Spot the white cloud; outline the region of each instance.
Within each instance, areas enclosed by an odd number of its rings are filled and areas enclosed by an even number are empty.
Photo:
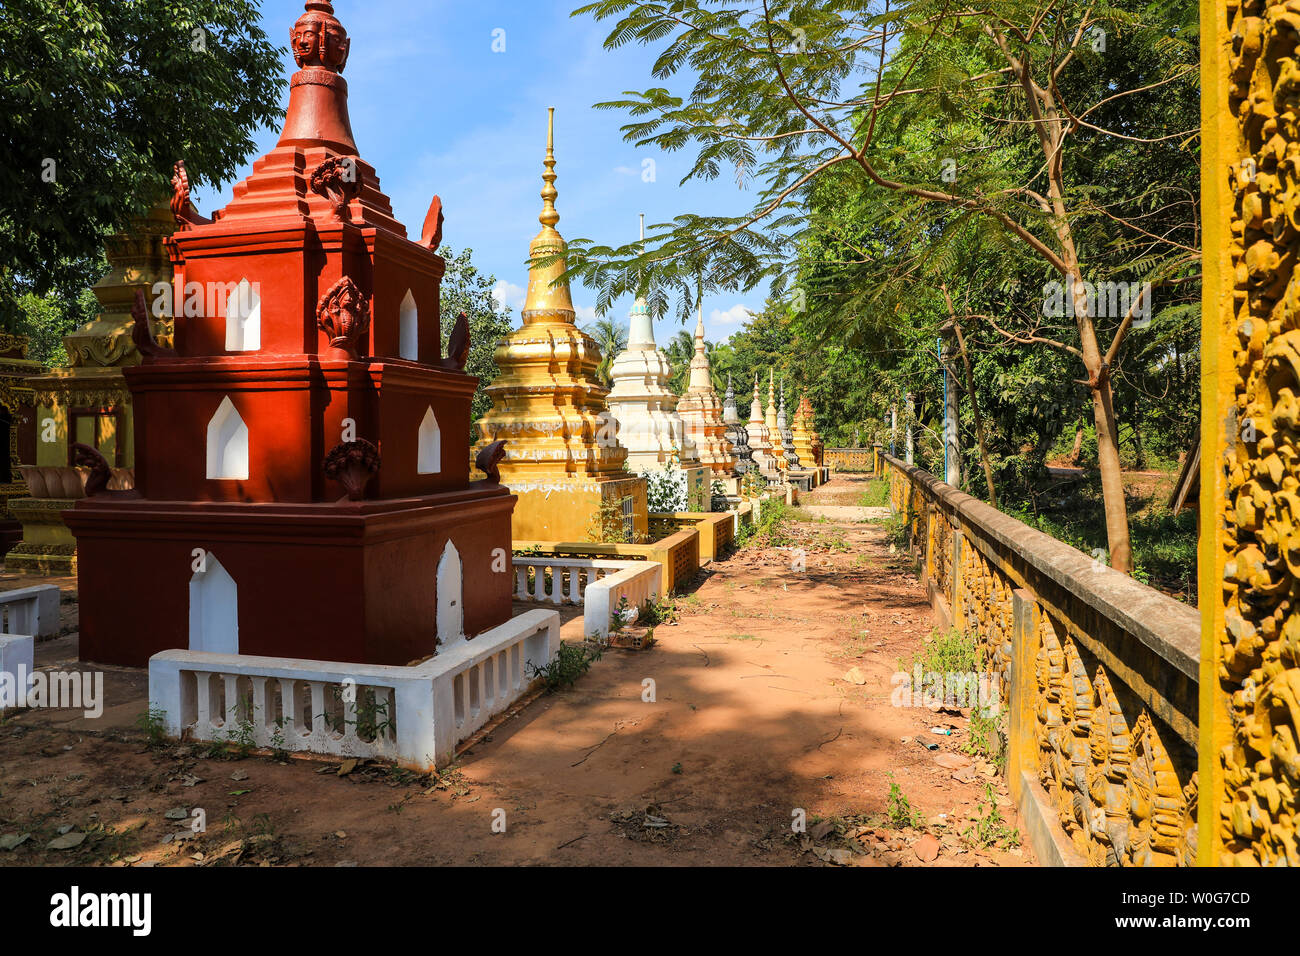
[[[630,167],[623,165],[615,166],[613,171],[617,174],[625,176],[633,176],[637,175],[637,170],[635,170]]]
[[[725,311],[714,308],[710,313],[708,322],[712,325],[724,325],[741,324],[748,321],[753,313],[745,305],[738,303]]]
[[[597,317],[594,306],[575,306],[576,321],[580,326],[595,321]]]
[[[508,306],[517,312],[521,310],[525,299],[525,288],[502,279],[493,287],[492,294],[496,307],[499,311]]]

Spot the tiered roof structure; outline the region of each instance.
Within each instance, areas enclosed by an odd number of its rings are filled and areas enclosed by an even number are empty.
[[[132,337],[143,363],[123,370],[135,412],[135,491],[106,491],[110,464],[94,449],[79,449],[79,462],[91,467],[84,498],[65,516],[79,551],[80,653],[85,660],[139,667],[166,648],[398,666],[435,653],[436,647],[494,627],[510,619],[513,576],[495,557],[509,550],[513,496],[495,479],[468,481],[469,408],[477,381],[463,370],[469,347],[468,323],[457,322],[447,357],[440,355],[441,202],[434,197],[419,241],[408,238],[370,165],[360,158],[350,125],[345,70],[351,43],[329,2],[309,2],[290,33],[296,64],[282,136],[211,222],[192,209],[184,166],[177,166],[172,207],[178,230],[166,242],[178,289],[194,283],[210,293],[198,312],[178,319],[171,348],[155,340],[140,299]],[[147,578],[147,586],[122,587],[123,573]],[[460,589],[461,565],[473,576],[474,588]]]
[[[705,344],[702,309],[700,305],[694,337],[694,354],[691,361],[688,386],[677,407],[689,437],[696,447],[701,463],[711,469],[713,475],[719,477],[731,477],[735,466],[735,456],[726,434],[726,426],[723,420],[723,406],[712,384],[711,372]]]

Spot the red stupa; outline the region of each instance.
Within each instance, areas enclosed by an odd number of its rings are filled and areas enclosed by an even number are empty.
[[[469,405],[478,380],[463,372],[469,330],[460,322],[444,359],[440,346],[441,208],[436,196],[418,243],[396,221],[373,168],[358,157],[348,116],[345,69],[350,43],[329,2],[310,2],[291,32],[296,63],[283,135],[210,223],[190,206],[183,165],[178,164],[173,206],[180,228],[168,242],[175,269],[175,351],[153,344],[142,308],[135,329],[145,361],[125,371],[134,406],[137,454],[135,491],[101,493],[82,500],[67,517],[79,549],[80,645],[82,660],[138,667],[164,648],[352,662],[402,664],[435,653],[435,645],[506,622],[511,613],[511,516],[515,500],[497,481],[469,482]],[[456,564],[444,578],[467,584],[438,595],[439,569]]]

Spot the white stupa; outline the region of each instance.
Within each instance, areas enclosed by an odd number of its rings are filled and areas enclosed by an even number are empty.
[[[668,388],[672,370],[666,356],[655,342],[652,319],[644,296],[638,296],[629,314],[630,323],[628,345],[613,361],[610,373],[613,386],[607,397],[609,412],[616,424],[618,442],[629,451],[625,466],[634,473],[660,472],[675,462],[680,467],[685,483],[686,511],[702,510],[708,491],[706,475],[709,470],[700,462],[698,452],[676,410],[679,397]],[[643,216],[640,236],[644,239]]]

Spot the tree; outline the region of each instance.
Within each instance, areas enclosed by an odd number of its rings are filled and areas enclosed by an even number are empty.
[[[0,320],[12,332],[21,314],[16,299],[25,292],[74,298],[94,277],[104,236],[122,230],[168,187],[173,163],[184,158],[193,185],[229,181],[254,148],[253,131],[280,119],[279,95],[283,85],[282,50],[272,45],[259,25],[258,2],[251,0],[6,0],[0,7],[0,140],[7,150],[0,172]]]
[[[457,252],[444,244],[439,251],[446,261],[446,269],[441,286],[441,318],[442,350],[445,355],[449,336],[458,315],[463,311],[467,314],[470,330],[470,351],[465,370],[480,380],[471,404],[471,423],[477,422],[492,404],[484,389],[500,374],[493,355],[500,340],[512,331],[513,325],[509,307],[504,305],[498,312],[491,292],[497,281],[493,275],[480,272],[472,263],[472,249],[467,248]]]
[[[998,327],[1008,340],[1057,349],[1075,357],[1091,400],[1112,566],[1128,571],[1131,562],[1112,374],[1141,300],[1100,327],[1088,283],[1116,278],[1099,270],[1089,256],[1108,245],[1126,251],[1125,277],[1158,285],[1197,282],[1196,197],[1178,182],[1151,184],[1143,177],[1100,185],[1090,180],[1101,145],[1126,157],[1112,168],[1167,170],[1178,161],[1192,171],[1196,65],[1195,12],[1146,0],[1127,0],[1101,9],[1046,0],[993,0],[976,10],[952,7],[946,0],[907,0],[879,11],[859,0],[764,0],[758,9],[684,0],[668,5],[622,0],[599,0],[575,12],[616,19],[605,46],[636,42],[662,45],[653,73],[661,83],[686,67],[698,75],[688,97],[660,85],[597,107],[626,110],[632,117],[624,136],[639,146],[697,150],[687,178],[715,179],[729,165],[740,183],[761,182],[755,207],[737,218],[688,214],[650,228],[646,243],[612,248],[581,240],[569,242],[570,273],[598,290],[597,309],[640,284],[649,283],[651,308],[664,307],[670,290],[676,290],[683,313],[704,290],[750,288],[765,277],[781,295],[796,269],[798,247],[820,223],[809,220],[808,202],[820,179],[851,182],[872,197],[875,221],[912,241],[923,233],[940,252],[947,237],[973,223],[991,240],[1013,247],[1037,268],[1040,288],[1053,281],[1063,286],[1064,335]]]
[[[596,371],[597,379],[606,387],[612,387],[611,370],[614,359],[627,347],[629,331],[627,326],[608,318],[601,318],[584,327],[584,331],[596,341],[601,353],[601,361]]]

